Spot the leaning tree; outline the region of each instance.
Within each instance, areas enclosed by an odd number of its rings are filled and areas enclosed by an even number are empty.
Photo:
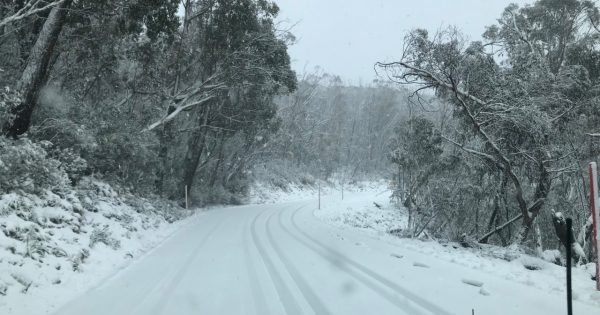
[[[456,29],[449,29],[430,36],[426,30],[415,30],[406,37],[403,55],[398,62],[376,64],[384,70],[390,80],[415,87],[417,93],[429,89],[434,90],[437,96],[452,105],[457,127],[452,133],[442,135],[446,142],[462,151],[463,155],[477,158],[486,166],[484,171],[494,176],[510,198],[509,207],[516,209],[513,216],[480,237],[480,241],[486,241],[490,236],[517,221],[522,222],[511,240],[511,244],[522,244],[535,226],[535,221],[550,199],[555,200],[555,184],[574,174],[579,174],[581,169],[580,161],[572,157],[581,155],[573,141],[587,132],[580,127],[593,119],[590,110],[596,97],[591,87],[598,83],[590,75],[596,70],[588,57],[595,52],[594,48],[583,51],[576,48],[597,41],[597,35],[585,31],[594,21],[596,8],[588,1],[561,1],[547,0],[522,8],[512,5],[506,8],[497,25],[488,28],[484,42],[467,43]]]

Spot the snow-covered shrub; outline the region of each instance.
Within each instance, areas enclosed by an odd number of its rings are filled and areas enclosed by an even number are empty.
[[[80,271],[81,269],[80,265],[83,264],[90,255],[90,253],[88,249],[83,248],[78,252],[70,258],[70,259],[72,266],[73,271]]]
[[[0,216],[6,216],[12,213],[14,213],[19,217],[24,219],[32,214],[32,210],[33,206],[27,199],[15,193],[11,193],[3,196],[0,200]]]
[[[87,272],[105,264],[120,262],[119,256],[133,257],[155,245],[155,240],[164,237],[160,230],[166,226],[165,221],[172,222],[191,214],[167,201],[160,202],[136,196],[117,186],[113,187],[95,178],[84,177],[74,186],[67,186],[64,190],[56,192],[46,189],[34,194],[23,191],[17,191],[5,194],[0,190],[0,298],[4,295],[10,296],[22,294],[30,288],[53,290],[49,287],[73,285],[72,279],[63,275],[73,272]],[[10,274],[23,274],[29,278],[17,279]],[[105,255],[107,251],[114,251],[117,255]],[[32,279],[34,283],[27,281],[23,280]]]
[[[127,195],[125,196],[124,197],[124,202],[131,207],[137,211],[135,212],[142,213],[151,213],[157,210],[155,208],[148,200],[144,198],[135,197],[134,195]]]
[[[37,117],[39,122],[31,127],[28,133],[33,140],[40,141],[50,141],[58,145],[58,150],[70,149],[78,155],[85,155],[97,148],[97,144],[93,132],[83,125],[77,124],[67,118],[53,118],[57,115],[47,115],[52,118]],[[40,116],[39,111],[36,116]]]
[[[301,184],[307,186],[311,186],[315,185],[315,179],[312,175],[308,174],[302,174],[299,180]]]
[[[27,233],[28,235],[29,229],[29,228],[24,227],[17,225],[10,225],[8,226],[4,224],[0,226],[2,231],[4,235],[15,240],[25,242],[28,238]]]
[[[553,263],[557,265],[563,265],[562,261],[562,257],[560,251],[558,250],[544,250],[541,258],[546,261]]]
[[[33,113],[32,124],[27,134],[35,141],[50,141],[56,145],[56,150],[59,151],[66,149],[71,149],[76,155],[81,156],[93,151],[97,146],[93,130],[86,126],[94,126],[94,122],[90,120],[89,115],[85,121],[80,120],[75,110],[82,110],[83,104],[75,99],[69,92],[63,89],[57,88],[51,84],[47,84],[40,92],[38,100],[39,105]],[[88,110],[86,114],[90,114]]]
[[[140,133],[147,122],[138,121],[137,113],[124,113],[121,106],[113,107],[114,103],[108,100],[100,106],[87,107],[87,103],[79,99],[77,95],[49,84],[41,92],[39,100],[40,104],[34,113],[32,126],[28,133],[34,141],[50,141],[56,145],[48,154],[62,163],[66,172],[74,183],[84,175],[91,173],[101,174],[104,180],[126,186],[136,192],[145,194],[154,192],[158,161],[158,138],[152,133]]]
[[[192,194],[193,198],[191,201],[193,205],[200,206],[220,204],[239,205],[243,203],[243,196],[247,194],[248,184],[243,180],[238,180],[232,181],[225,188],[221,185],[216,185],[213,187],[208,188],[204,187],[198,187],[194,189]]]
[[[56,160],[60,161],[61,165],[61,169],[65,171],[67,175],[73,184],[77,183],[86,173],[88,166],[87,161],[77,154],[73,149],[68,148],[66,149],[56,149],[51,152],[51,156]]]
[[[66,118],[48,118],[33,125],[28,133],[32,140],[39,142],[51,141],[54,145],[47,149],[49,157],[61,162],[61,167],[67,174],[73,185],[83,176],[88,172],[88,163],[81,155],[87,155],[97,147],[94,137],[84,126],[75,124],[70,120]]]
[[[15,90],[8,88],[10,87],[5,87],[2,89],[0,89],[0,126],[1,126],[15,118],[14,117],[14,114],[11,113],[11,110],[20,104],[20,97],[19,93]]]
[[[78,191],[80,194],[80,199],[86,199],[83,197],[87,197],[92,200],[113,201],[118,197],[118,193],[109,185],[96,180],[90,177],[86,177],[79,182],[77,186]]]
[[[157,151],[153,149],[159,145],[155,138],[139,132],[139,130],[117,130],[123,128],[131,128],[131,126],[122,126],[110,125],[98,131],[96,138],[98,146],[90,155],[86,157],[89,162],[90,166],[95,171],[104,174],[104,177],[114,183],[128,187],[129,190],[144,194],[152,193],[155,191],[156,171],[159,166],[159,162]]]
[[[8,193],[14,191],[21,191],[31,193],[39,193],[45,189],[61,191],[69,185],[69,180],[65,171],[61,169],[61,164],[59,161],[49,157],[45,148],[52,145],[48,142],[35,143],[25,137],[18,140],[10,140],[0,136],[0,192]]]
[[[96,243],[102,243],[108,246],[113,249],[119,249],[121,245],[119,240],[112,237],[107,225],[102,228],[94,228],[90,236],[89,247],[93,248]]]
[[[25,238],[26,246],[26,250],[25,257],[29,257],[33,259],[37,260],[44,257],[48,253],[47,246],[45,246],[45,242],[47,239],[40,233],[39,233],[35,227],[30,227],[26,234],[26,240]]]
[[[163,199],[153,198],[155,199],[148,200],[144,199],[149,207],[153,213],[155,213],[165,219],[167,222],[172,223],[178,220],[180,220],[188,216],[189,212],[186,211],[181,207],[174,202]]]
[[[103,214],[106,218],[119,222],[125,227],[131,224],[135,219],[130,215],[125,213],[121,214],[110,212],[109,213],[105,213]]]
[[[286,191],[289,185],[300,183],[300,181],[310,182],[312,179],[313,183],[315,178],[300,171],[295,165],[284,160],[273,160],[268,163],[266,163],[255,165],[252,170],[252,177],[257,181]]]

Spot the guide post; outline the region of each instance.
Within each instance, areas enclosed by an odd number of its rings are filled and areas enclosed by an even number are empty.
[[[590,194],[590,201],[592,214],[593,224],[593,232],[594,258],[596,265],[596,287],[599,292],[600,290],[600,261],[599,257],[600,243],[600,217],[598,193],[598,179],[597,166],[596,162],[590,162],[589,165]]]
[[[320,211],[321,197],[321,186],[319,181],[318,186],[318,208]]]
[[[572,219],[567,217],[566,222],[567,228],[567,232],[566,239],[567,237],[566,256],[566,270],[567,292],[567,305],[568,315],[572,315],[572,281],[571,277],[572,259],[572,246],[573,242],[572,227]]]

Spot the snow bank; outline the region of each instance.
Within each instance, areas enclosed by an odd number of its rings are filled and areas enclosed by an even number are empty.
[[[279,187],[264,183],[255,183],[251,186],[246,204],[272,204],[290,201],[299,201],[317,198],[318,192],[317,188],[301,185],[291,184]]]
[[[489,279],[464,279],[464,283],[478,283],[492,281],[497,278],[505,279],[528,286],[542,294],[553,294],[565,297],[565,268],[552,263],[561,254],[556,250],[549,250],[544,253],[544,259],[531,256],[512,248],[505,248],[488,245],[482,245],[476,248],[465,248],[455,243],[441,242],[400,238],[389,232],[400,230],[406,226],[406,212],[398,209],[391,205],[388,197],[392,194],[383,183],[364,184],[364,189],[346,194],[346,198],[342,201],[339,195],[328,194],[323,200],[321,210],[315,210],[315,216],[328,223],[343,229],[358,229],[373,238],[384,241],[392,245],[423,254],[435,260],[445,261],[483,272],[490,275]],[[574,299],[584,303],[600,307],[600,292],[595,290],[595,282],[590,279],[595,270],[593,263],[573,269],[573,295]],[[491,293],[486,291],[483,295]]]
[[[320,192],[324,202],[329,199],[324,198],[328,196],[341,198],[343,193],[352,199],[352,193],[359,192],[365,192],[380,189],[386,190],[386,183],[383,181],[378,182],[364,181],[342,184],[338,181],[319,181],[307,175],[302,175],[302,179],[286,183],[282,183],[271,180],[257,180],[251,185],[246,202],[248,204],[273,204],[285,202],[291,202],[311,200],[317,200],[319,193],[319,182],[320,184]],[[387,194],[383,197],[387,201]]]
[[[406,226],[406,217],[405,212],[394,207],[389,204],[389,200],[390,192],[385,182],[362,182],[351,186],[347,186],[344,196],[344,200],[341,199],[341,191],[336,191],[325,195],[322,201],[321,210],[316,212],[317,217],[341,227],[351,227],[365,230],[368,233],[381,233],[386,234],[390,231],[401,229]]]
[[[185,222],[176,220],[189,216],[188,212],[167,203],[140,198],[129,194],[119,195],[109,185],[87,177],[73,191],[59,192],[45,191],[42,195],[20,194],[12,193],[0,196],[0,314],[41,314],[50,312],[82,291],[89,289],[142,255],[163,240]]]

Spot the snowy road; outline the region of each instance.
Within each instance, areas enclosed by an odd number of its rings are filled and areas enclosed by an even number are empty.
[[[473,308],[476,314],[565,314],[563,301],[551,295],[546,296],[532,288],[487,275],[452,263],[437,261],[428,256],[368,236],[349,229],[337,229],[314,218],[314,203],[296,202],[278,205],[244,206],[210,211],[193,218],[189,224],[150,253],[104,283],[59,309],[56,314],[157,314],[380,314],[470,314]],[[472,279],[486,281],[485,287],[492,295],[481,294],[480,288],[463,283],[460,279]],[[597,314],[599,310],[587,305],[575,303],[576,314]]]

